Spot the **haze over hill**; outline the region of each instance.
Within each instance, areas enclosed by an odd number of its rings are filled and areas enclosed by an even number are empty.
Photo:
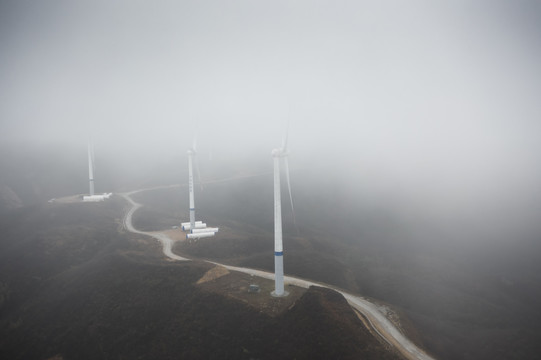
[[[15,160],[28,179],[49,177],[50,181],[76,178],[79,193],[84,191],[85,144],[89,136],[94,138],[97,160],[97,187],[107,192],[124,186],[133,176],[151,171],[161,173],[165,182],[179,177],[166,177],[162,170],[184,171],[184,155],[196,131],[199,135],[200,159],[212,157],[214,166],[226,169],[249,163],[245,168],[269,168],[270,150],[279,145],[289,118],[291,166],[308,170],[308,178],[295,177],[297,187],[309,187],[314,176],[328,182],[329,188],[350,205],[370,201],[436,234],[430,238],[446,238],[466,243],[489,239],[508,240],[539,235],[540,197],[540,105],[536,96],[541,91],[539,3],[530,1],[456,1],[449,5],[418,1],[405,4],[373,2],[277,2],[262,4],[247,1],[163,4],[95,1],[74,4],[57,1],[31,4],[17,1],[2,1],[0,27],[0,105],[2,157]],[[66,152],[72,166],[63,169],[54,167],[58,152]],[[1,183],[14,187],[21,179],[5,179],[18,171],[12,167],[2,173]],[[51,155],[38,166],[29,166],[36,152]],[[59,195],[73,193],[73,181],[64,181],[65,191]],[[54,168],[54,175],[44,174]]]
[[[56,197],[87,192],[86,142],[92,136],[96,151],[96,190],[116,192],[154,185],[184,182],[187,178],[185,152],[197,132],[202,180],[272,171],[271,149],[279,146],[288,120],[292,185],[300,223],[312,238],[335,238],[340,256],[340,247],[360,249],[382,260],[379,274],[362,280],[373,284],[373,295],[396,299],[403,295],[392,292],[405,280],[385,272],[389,266],[419,263],[426,271],[441,266],[442,282],[450,281],[465,294],[480,292],[489,304],[495,295],[503,309],[518,308],[533,309],[532,319],[539,319],[533,305],[541,287],[537,260],[541,254],[541,121],[541,67],[541,5],[535,1],[454,1],[445,5],[426,1],[255,2],[249,1],[193,2],[149,4],[131,1],[45,2],[1,1],[0,5],[0,215]],[[266,232],[272,219],[271,177],[239,187],[208,187],[209,197],[198,197],[210,216],[224,216],[223,209],[233,207],[240,223],[247,218]],[[148,226],[158,227],[173,218],[185,207],[180,197],[178,203],[157,204]],[[363,262],[352,259],[346,267],[360,267]],[[445,292],[437,286],[431,290],[439,297]],[[402,276],[414,278],[419,274],[405,272]],[[379,278],[392,279],[389,283],[377,283]],[[519,320],[516,329],[525,330]]]

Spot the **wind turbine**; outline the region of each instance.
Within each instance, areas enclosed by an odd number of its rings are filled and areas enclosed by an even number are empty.
[[[195,216],[194,193],[193,169],[193,158],[196,153],[196,136],[193,140],[192,146],[187,152],[188,156],[189,176],[189,207],[190,225],[190,229],[195,229]]]
[[[288,160],[287,156],[289,155],[287,147],[288,135],[286,131],[286,135],[283,140],[282,147],[272,150],[272,155],[274,163],[274,244],[275,266],[275,289],[270,295],[277,297],[287,296],[288,292],[284,291],[283,251],[282,230],[281,201],[280,176],[280,159],[284,159],[284,169],[286,173],[286,178],[291,206],[293,212],[293,203],[290,182]]]
[[[94,169],[94,150],[92,141],[90,140],[88,143],[88,156],[89,174],[89,178],[90,196],[94,196],[94,177],[93,173]]]
[[[197,141],[195,135],[191,147],[187,152],[188,156],[189,178],[188,187],[189,185],[189,203],[190,223],[181,223],[182,230],[187,231],[189,229],[190,233],[186,235],[186,239],[197,239],[197,238],[214,236],[218,229],[219,228],[207,228],[207,225],[201,221],[195,221],[195,212],[194,189],[194,176],[193,172],[194,158],[197,155],[196,148]],[[200,182],[201,178],[199,168],[197,162],[195,162],[197,174]],[[197,229],[204,229],[207,231],[193,231]]]
[[[95,167],[94,152],[94,148],[92,140],[89,140],[88,145],[88,155],[89,177],[89,196],[83,196],[83,202],[97,202],[104,201],[110,197],[113,193],[104,193],[101,195],[96,195],[94,187],[94,171]]]

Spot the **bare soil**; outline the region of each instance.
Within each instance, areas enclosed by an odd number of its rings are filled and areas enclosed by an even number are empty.
[[[162,233],[166,235],[168,237],[176,242],[179,241],[185,241],[186,239],[186,233],[180,228],[176,228],[178,229],[172,229],[161,231],[156,231],[156,233]]]
[[[230,273],[227,269],[221,266],[215,266],[215,267],[206,272],[203,277],[198,280],[196,284],[201,284],[206,282],[215,280]]]
[[[208,272],[197,282],[197,286],[206,291],[214,293],[240,301],[270,316],[275,317],[283,313],[294,305],[297,300],[308,290],[306,289],[290,285],[286,285],[285,289],[290,295],[283,297],[274,297],[270,295],[274,288],[274,281],[260,278],[241,273],[227,271],[225,268],[217,266]],[[253,284],[259,286],[259,292],[249,292],[249,286]]]

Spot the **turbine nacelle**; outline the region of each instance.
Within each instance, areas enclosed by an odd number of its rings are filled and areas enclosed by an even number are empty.
[[[271,155],[274,157],[284,157],[290,154],[283,148],[272,149]]]

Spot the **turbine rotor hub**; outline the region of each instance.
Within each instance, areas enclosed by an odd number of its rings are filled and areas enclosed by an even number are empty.
[[[274,157],[284,157],[288,155],[289,153],[282,148],[272,149],[271,155]]]

